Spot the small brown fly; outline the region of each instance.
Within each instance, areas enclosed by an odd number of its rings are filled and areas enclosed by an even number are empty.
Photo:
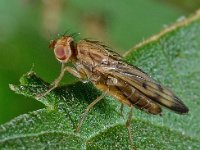
[[[47,94],[52,90],[57,87],[63,76],[66,71],[70,73],[81,80],[87,80],[92,82],[96,88],[102,91],[102,95],[98,97],[87,107],[85,111],[81,117],[78,125],[76,131],[79,132],[85,118],[90,109],[104,97],[107,95],[111,95],[120,102],[122,103],[121,111],[124,104],[130,106],[130,112],[128,118],[126,122],[126,126],[128,130],[128,134],[130,142],[133,148],[132,139],[130,129],[130,123],[131,123],[133,107],[137,108],[154,115],[158,115],[162,113],[161,105],[177,113],[182,114],[187,113],[188,109],[178,97],[171,91],[161,85],[157,83],[152,79],[145,73],[138,68],[127,63],[123,61],[120,55],[112,51],[109,47],[98,41],[83,39],[76,43],[72,36],[64,36],[52,41],[49,47],[53,49],[56,59],[62,63],[61,72],[59,76],[51,85],[52,85],[50,89],[44,93],[39,95],[38,98]],[[65,66],[68,62],[72,63],[74,67]]]

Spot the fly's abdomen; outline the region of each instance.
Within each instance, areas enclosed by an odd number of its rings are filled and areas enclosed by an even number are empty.
[[[139,109],[152,114],[156,115],[161,113],[161,108],[158,104],[154,103],[149,99],[143,95],[137,90],[136,89],[125,82],[123,80],[117,79],[110,77],[101,76],[100,80],[99,81],[94,83],[97,88],[103,91],[107,91],[105,90],[109,89],[109,94],[122,103],[126,105],[131,106],[131,105]]]
[[[121,86],[117,86],[117,88],[131,104],[137,108],[149,113],[154,114],[154,115],[161,114],[162,109],[161,108],[158,104],[154,103],[148,98],[141,93],[137,90],[134,87],[130,86],[124,82],[123,84],[123,81],[121,81]],[[118,82],[120,82],[119,80]]]

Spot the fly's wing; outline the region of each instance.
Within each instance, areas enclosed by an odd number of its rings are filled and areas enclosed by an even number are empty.
[[[188,109],[178,97],[174,95],[174,93],[168,89],[155,82],[143,72],[137,68],[136,68],[125,63],[119,61],[118,65],[114,66],[107,66],[101,67],[102,74],[103,73],[105,73],[117,79],[123,80],[125,82],[136,89],[137,91],[145,97],[149,99],[153,102],[157,104],[161,105],[175,112],[180,114],[187,113],[188,111]]]
[[[128,83],[129,86],[134,88],[137,92],[138,93],[144,97],[143,99],[149,99],[155,104],[164,106],[170,109],[171,110],[181,114],[183,113],[187,113],[188,109],[178,97],[174,95],[174,93],[162,86],[153,81],[150,77],[141,70],[122,61],[122,59],[120,55],[114,52],[108,47],[102,43],[97,41],[87,40],[83,40],[79,42],[77,46],[79,57],[77,55],[77,58],[81,60],[82,63],[84,63],[85,67],[90,68],[91,73],[95,70],[106,76],[110,76],[117,79],[118,81],[119,79],[121,83]]]

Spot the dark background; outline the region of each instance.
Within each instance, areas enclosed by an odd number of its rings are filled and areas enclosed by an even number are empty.
[[[19,0],[15,1],[1,0],[0,3],[0,124],[8,121],[18,115],[44,107],[44,106],[34,99],[24,97],[16,94],[11,91],[8,86],[9,83],[18,84],[19,77],[33,68],[36,73],[44,79],[49,82],[53,81],[59,73],[60,69],[60,64],[54,59],[53,51],[48,49],[49,40],[57,38],[58,34],[62,34],[68,31],[68,33],[81,33],[79,38],[94,38],[102,41],[106,43],[121,54],[131,48],[136,44],[154,34],[155,34],[172,23],[195,11],[200,5],[200,0],[123,0],[111,0],[107,1],[99,0],[45,0],[38,1],[28,0]],[[73,82],[73,77],[67,74],[63,83],[69,83]]]

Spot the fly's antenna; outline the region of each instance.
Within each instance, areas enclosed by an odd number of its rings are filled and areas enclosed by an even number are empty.
[[[53,36],[53,35],[51,31],[49,29],[48,32],[49,36],[52,40]]]

